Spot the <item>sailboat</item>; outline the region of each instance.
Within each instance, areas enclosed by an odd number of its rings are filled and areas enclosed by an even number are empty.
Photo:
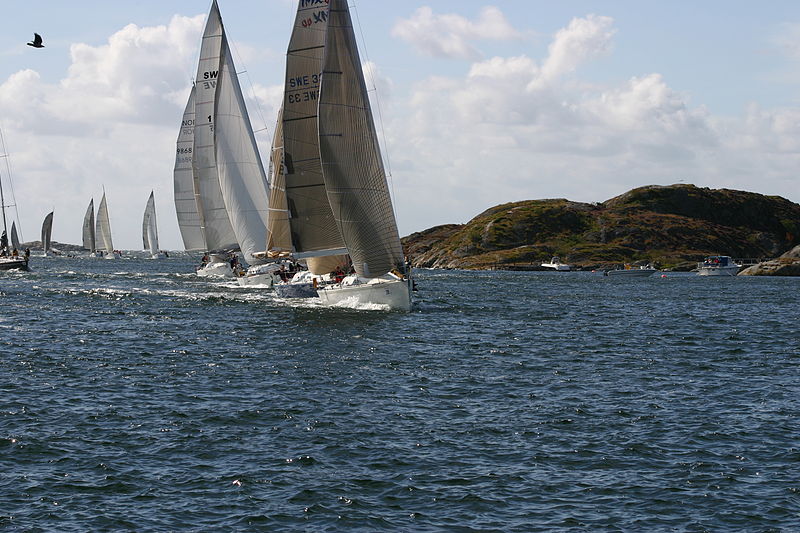
[[[103,248],[103,256],[107,259],[116,259],[122,255],[115,251],[113,246],[109,216],[105,192],[104,192],[97,211],[96,226],[95,233]]]
[[[330,0],[329,7],[311,7],[301,0],[287,56],[287,83],[283,105],[284,155],[286,170],[286,188],[295,258],[307,258],[311,274],[337,273],[331,283],[317,284],[317,293],[323,304],[332,305],[343,303],[376,304],[399,310],[410,310],[412,282],[405,263],[349,11],[347,0]],[[342,264],[347,255],[351,264]],[[346,271],[355,271],[344,277]]]
[[[43,256],[50,256],[54,255],[51,249],[51,240],[52,228],[54,212],[51,211],[44,219],[41,232],[41,240],[43,252]]]
[[[147,202],[143,217],[143,248],[151,253],[151,259],[162,259],[166,257],[165,253],[159,250],[157,227],[157,223],[154,200],[154,193],[152,190]]]
[[[11,235],[12,248],[9,248],[8,228],[7,224],[6,207],[11,207],[11,205],[6,205],[2,182],[2,176],[0,176],[0,210],[2,213],[2,218],[3,230],[0,236],[0,270],[21,270],[25,271],[29,270],[27,254],[20,255],[19,240],[17,233],[15,222],[12,220]],[[2,141],[2,134],[0,134],[0,141]],[[3,140],[3,148],[5,146]]]
[[[187,251],[203,250],[209,260],[197,273],[202,276],[234,276],[228,261],[228,255],[240,249],[247,263],[254,264],[262,261],[253,255],[266,241],[268,204],[267,179],[259,155],[216,0],[214,0],[205,26],[196,78],[185,111],[179,136],[175,170],[175,200],[179,224]]]
[[[83,248],[89,251],[89,257],[98,257],[102,256],[102,253],[98,253],[96,242],[96,230],[93,198],[91,198],[84,217],[82,228],[82,244]]]

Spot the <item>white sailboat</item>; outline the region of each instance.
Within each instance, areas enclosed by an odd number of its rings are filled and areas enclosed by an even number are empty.
[[[151,255],[151,259],[162,259],[166,257],[165,253],[160,251],[158,241],[157,222],[154,199],[154,193],[152,190],[147,202],[143,217],[143,246],[144,250],[149,251]]]
[[[183,125],[178,140],[178,153],[175,169],[175,196],[179,222],[187,250],[196,249],[202,240],[202,250],[210,256],[208,262],[197,275],[234,276],[230,266],[226,267],[228,254],[241,249],[247,263],[255,264],[261,261],[253,255],[265,242],[268,207],[267,180],[258,152],[216,0],[212,4],[204,31],[196,79],[184,115]],[[190,190],[196,205],[189,202]],[[204,117],[199,122],[194,117]]]
[[[16,228],[15,221],[12,220],[11,235],[11,248],[9,248],[9,240],[6,211],[6,207],[13,207],[15,204],[7,205],[3,188],[3,178],[0,174],[0,210],[2,217],[3,230],[0,236],[0,271],[12,270],[29,271],[27,254],[23,254],[19,247],[20,243]],[[0,131],[0,139],[3,150],[5,149],[4,140]],[[10,166],[7,167],[9,173],[8,178],[10,181]],[[7,157],[7,154],[0,154],[0,156]]]
[[[41,231],[41,240],[44,257],[56,255],[51,250],[51,240],[53,220],[54,212],[51,211],[44,219]]]
[[[96,230],[94,206],[92,197],[87,208],[84,218],[82,228],[82,244],[83,248],[89,251],[89,257],[99,257],[103,254],[98,252],[96,242]]]
[[[106,196],[104,192],[97,211],[96,228],[95,233],[103,248],[103,255],[105,259],[115,259],[121,256],[114,249],[112,240],[111,229],[106,198]]]
[[[300,258],[308,249],[309,269],[316,274],[322,274],[312,260],[321,256],[327,260],[331,252],[349,254],[354,272],[339,281],[317,286],[319,299],[328,306],[345,303],[376,304],[399,310],[411,310],[411,281],[404,259],[348,6],[347,0],[331,0],[328,7],[309,6],[301,0],[287,59],[287,81],[283,117],[286,169],[286,190],[291,216],[292,240]],[[301,206],[324,215],[310,225],[300,214]],[[305,29],[309,15],[312,21],[326,20],[326,29],[313,23]],[[314,162],[311,172],[305,166],[308,154]],[[308,188],[320,193],[311,199],[306,198]],[[324,225],[331,217],[335,223],[333,227]],[[309,106],[304,95],[314,102]],[[304,44],[314,48],[300,48]],[[344,246],[334,251],[335,245]]]

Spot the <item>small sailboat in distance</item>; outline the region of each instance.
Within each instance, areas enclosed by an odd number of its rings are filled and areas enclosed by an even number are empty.
[[[82,244],[83,248],[89,251],[89,257],[98,257],[103,254],[98,253],[96,243],[96,230],[93,198],[92,198],[87,208],[84,218],[82,229]]]
[[[159,246],[157,228],[157,223],[154,200],[154,193],[152,190],[147,202],[143,217],[143,248],[151,253],[151,259],[163,259],[167,255],[159,250]]]
[[[111,229],[106,198],[105,192],[104,192],[99,206],[97,211],[96,228],[95,234],[104,247],[104,257],[107,259],[115,259],[121,256],[114,250],[111,233]]]
[[[15,221],[12,221],[12,224],[10,236],[12,248],[15,249],[20,250],[20,243],[18,233],[16,227]]]
[[[41,232],[41,241],[43,252],[44,257],[55,255],[51,251],[51,242],[52,228],[54,212],[52,210],[44,219]]]

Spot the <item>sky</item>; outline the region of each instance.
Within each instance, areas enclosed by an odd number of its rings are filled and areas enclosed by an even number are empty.
[[[443,223],[463,223],[488,208],[501,203],[547,197],[597,203],[641,185],[687,183],[705,187],[742,189],[800,201],[800,1],[778,0],[759,4],[735,0],[690,1],[620,0],[609,2],[522,0],[405,0],[401,2],[350,0],[379,129],[401,236]],[[141,222],[148,195],[154,189],[162,249],[182,249],[171,192],[175,142],[197,60],[200,36],[210,1],[171,0],[126,2],[40,0],[36,2],[6,2],[0,24],[0,127],[6,147],[0,146],[0,172],[9,204],[8,162],[23,239],[37,241],[44,216],[55,209],[53,240],[79,244],[82,219],[89,201],[107,195],[115,248],[142,249]],[[298,0],[218,0],[265,168],[283,85],[286,49]],[[26,47],[34,32],[43,35],[45,49]]]

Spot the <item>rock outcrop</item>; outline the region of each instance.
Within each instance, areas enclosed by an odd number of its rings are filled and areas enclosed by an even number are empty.
[[[796,246],[776,259],[760,263],[742,270],[738,275],[765,276],[800,276],[800,246]]]

